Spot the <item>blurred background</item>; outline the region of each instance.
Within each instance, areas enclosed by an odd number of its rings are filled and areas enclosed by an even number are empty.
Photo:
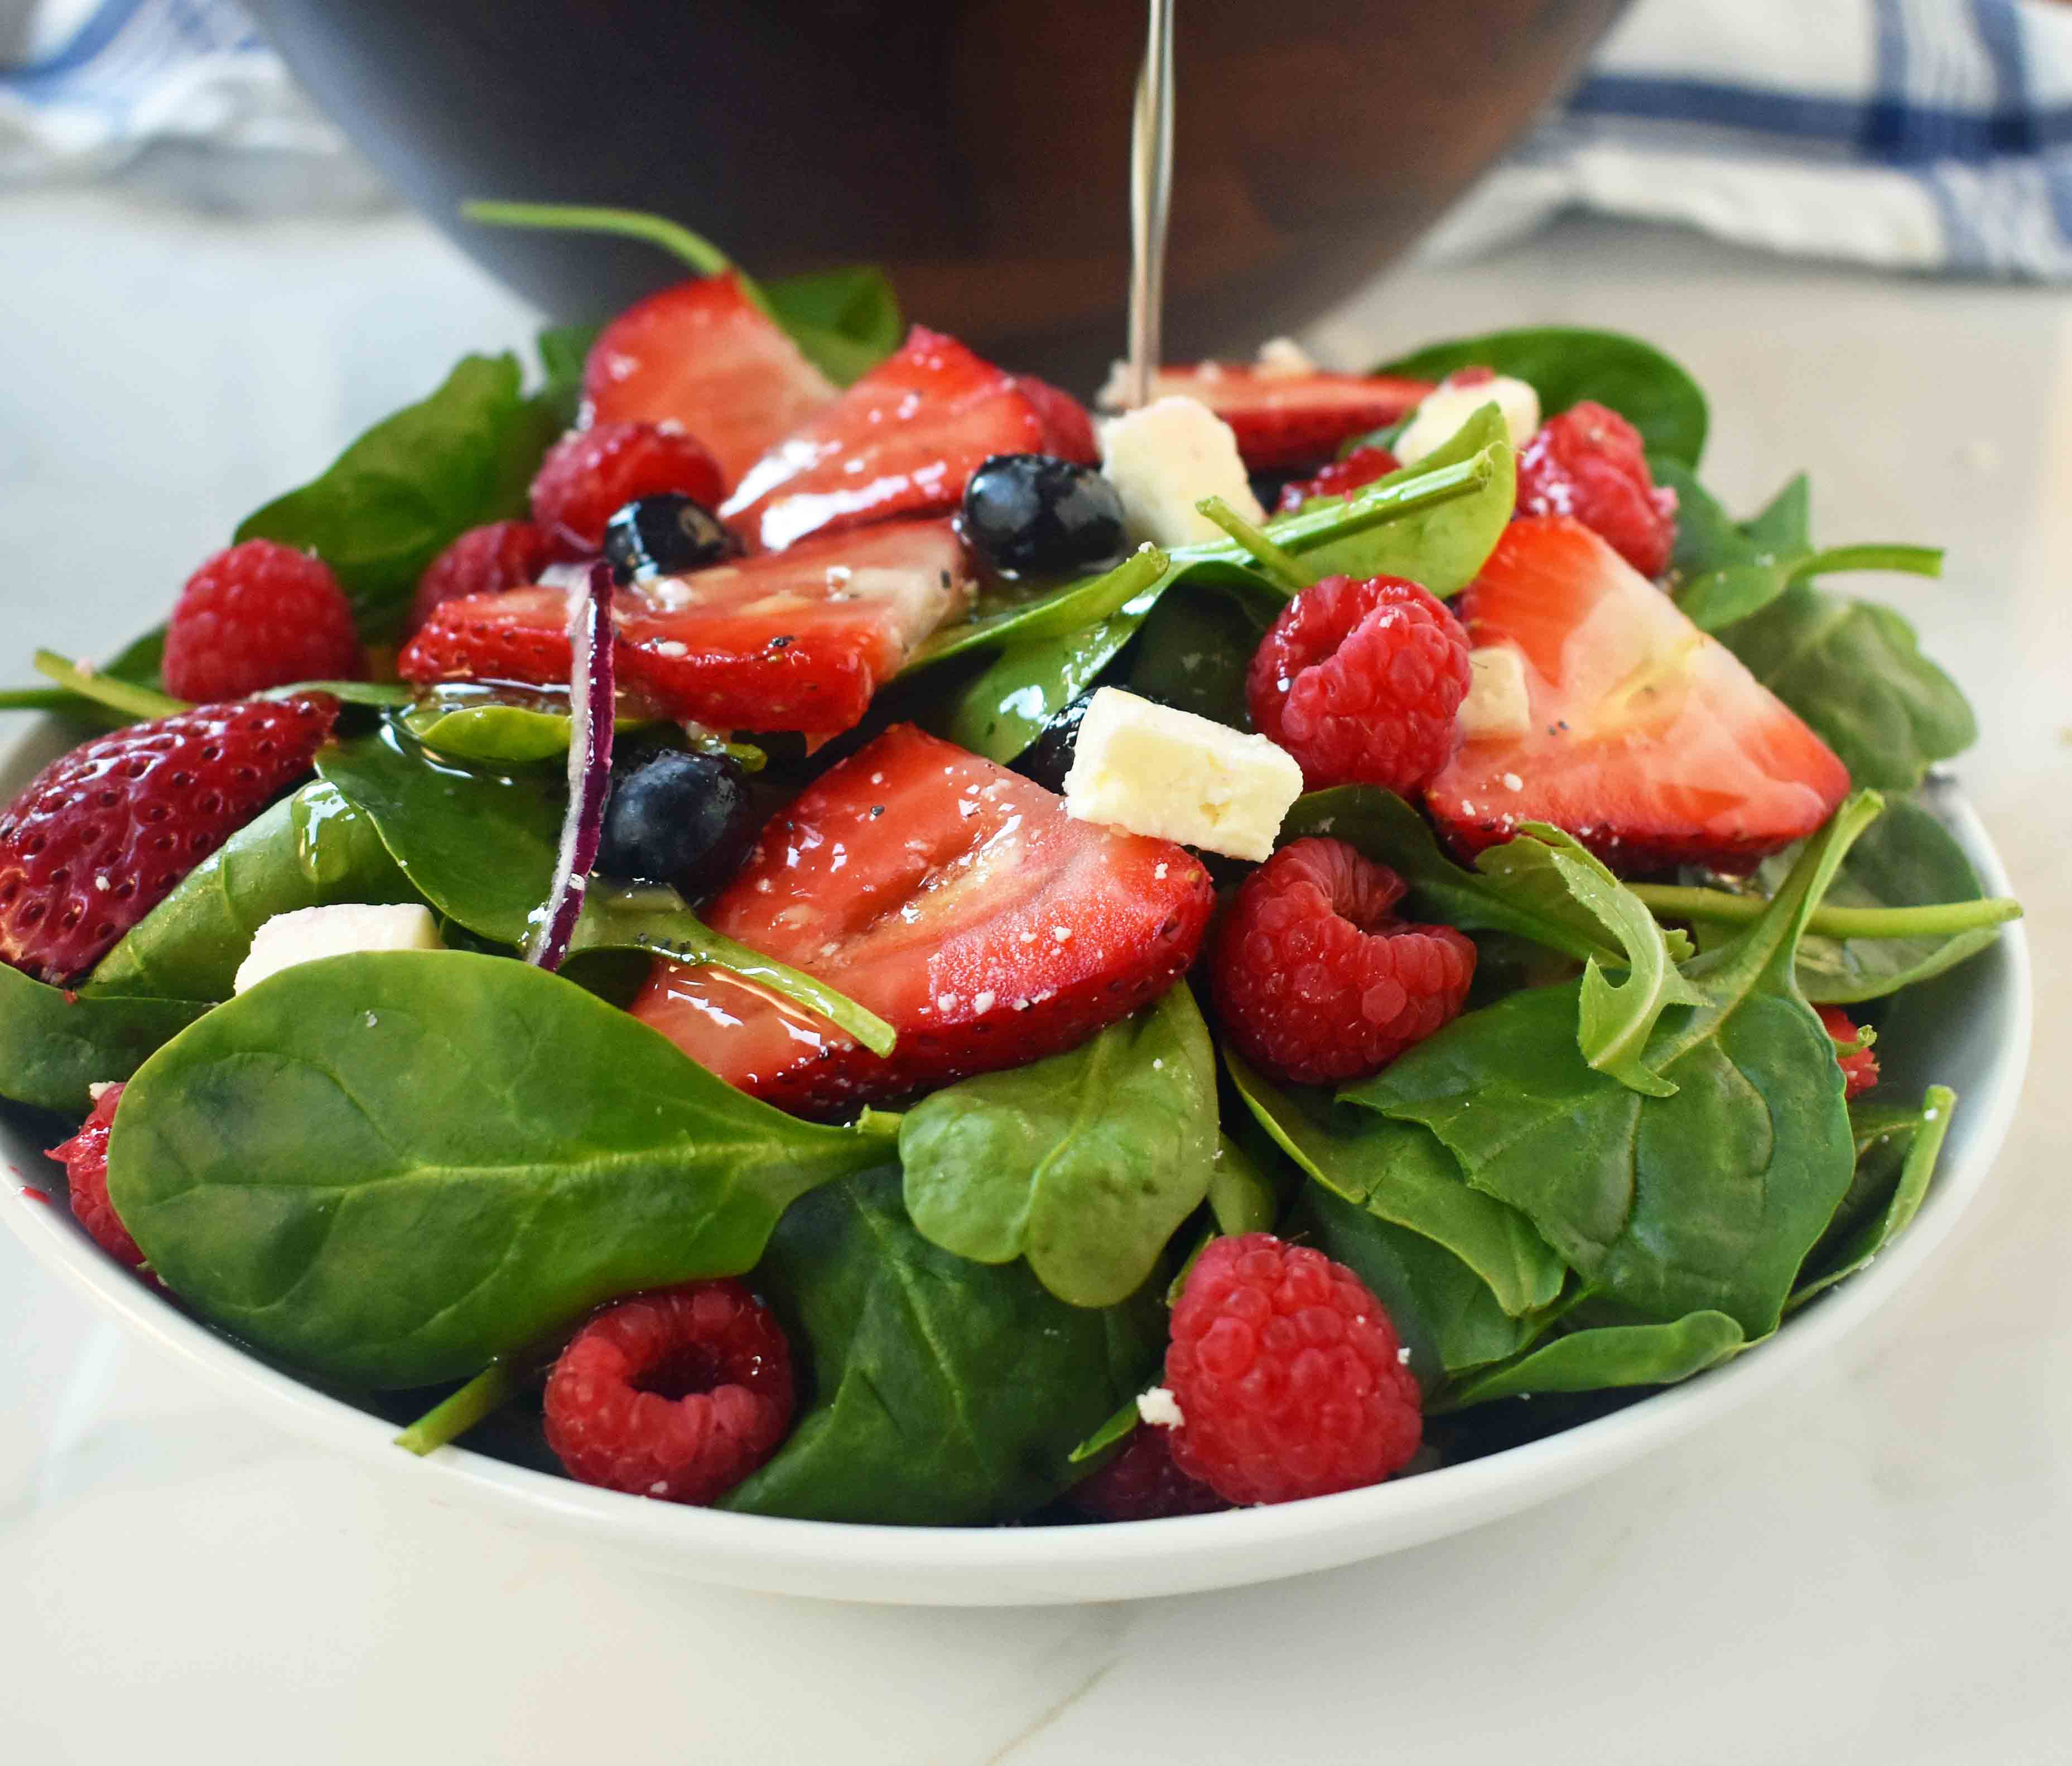
[[[1124,1607],[973,1614],[827,1608],[631,1575],[304,1447],[97,1317],[1,1234],[0,1761],[246,1760],[290,1747],[302,1766],[655,1760],[1080,1766],[1100,1762],[1534,1759],[1543,1766],[2047,1764],[2066,1758],[2065,1562],[2072,1560],[2072,1218],[2061,1200],[2072,1137],[2060,1076],[2072,1063],[2072,7],[2043,0],[1382,0],[1237,6],[1178,0],[1178,350],[1251,350],[1269,329],[1292,330],[1330,365],[1357,368],[1433,339],[1532,321],[1632,330],[1684,360],[1715,401],[1705,480],[1739,513],[1809,467],[1819,537],[1946,545],[1947,576],[1862,584],[1902,611],[1980,709],[1983,739],[1955,768],[2027,901],[2041,1007],[2029,1097],[1992,1188],[1930,1271],[1815,1378],[1710,1433],[1530,1515],[1375,1563],[1273,1587]],[[33,648],[101,655],[150,624],[243,513],[319,471],[360,429],[432,388],[465,350],[527,348],[545,316],[590,317],[679,271],[651,253],[561,241],[536,255],[454,222],[456,194],[626,203],[670,211],[763,270],[884,254],[914,315],[1093,368],[1120,349],[1123,101],[1141,46],[1135,6],[910,5],[894,30],[870,0],[729,6],[569,0],[558,31],[545,2],[268,4],[265,25],[218,0],[0,0],[0,684],[28,679]],[[796,208],[717,165],[728,141],[699,107],[744,108],[791,189],[876,175],[849,123],[954,143],[938,186]],[[710,17],[749,35],[730,62],[690,27]]]

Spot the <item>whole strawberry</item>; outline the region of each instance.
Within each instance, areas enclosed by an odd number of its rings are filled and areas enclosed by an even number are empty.
[[[367,671],[350,603],[331,570],[315,557],[271,540],[253,538],[212,555],[187,580],[168,620],[162,673],[168,692],[196,702],[228,700],[301,681],[360,679]]]
[[[208,706],[105,735],[64,755],[45,768],[0,816],[0,959],[43,982],[61,983],[84,974],[190,872],[282,791],[301,778],[332,729],[340,706],[329,694],[311,694],[278,701],[254,700]]]

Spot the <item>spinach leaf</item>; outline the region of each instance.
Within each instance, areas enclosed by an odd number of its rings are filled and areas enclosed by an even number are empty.
[[[219,1001],[230,998],[234,979],[260,926],[273,916],[314,906],[341,903],[404,904],[419,899],[384,847],[372,823],[328,784],[316,780],[265,811],[200,863],[104,957],[83,991],[88,994]]]
[[[1424,459],[1342,498],[1321,499],[1266,525],[1268,536],[1318,572],[1409,576],[1439,596],[1452,595],[1473,578],[1510,521],[1515,494],[1515,467],[1501,415],[1493,404],[1478,411],[1449,443]],[[1019,755],[1059,712],[1085,690],[1133,638],[1163,595],[1179,584],[1230,588],[1246,595],[1269,592],[1246,550],[1233,541],[1171,550],[1164,574],[1106,616],[1079,629],[1009,643],[987,667],[950,695],[930,720],[938,734],[1004,765]],[[1396,520],[1376,517],[1431,494],[1435,480],[1451,487],[1457,477],[1471,489]]]
[[[559,977],[508,958],[440,952],[358,953],[294,966],[215,1010],[147,1061],[132,1082],[110,1142],[109,1186],[117,1209],[169,1286],[215,1323],[321,1376],[377,1388],[413,1386],[470,1375],[615,1295],[751,1268],[786,1206],[812,1188],[884,1160],[890,1147],[883,1130],[808,1126],[743,1095],[697,1067],[661,1036]]]
[[[1412,1231],[1447,1250],[1490,1289],[1503,1312],[1519,1317],[1551,1303],[1560,1291],[1567,1273],[1561,1260],[1519,1211],[1470,1185],[1458,1162],[1437,1136],[1415,1124],[1390,1120],[1333,1101],[1326,1093],[1276,1087],[1226,1048],[1224,1060],[1240,1095],[1259,1122],[1316,1184],[1379,1220]]]
[[[601,327],[587,325],[562,325],[542,330],[538,335],[536,346],[545,380],[535,400],[561,430],[575,426],[581,414],[583,380],[587,356]]]
[[[319,479],[266,504],[240,524],[237,541],[261,536],[315,551],[334,571],[352,599],[364,638],[381,641],[397,635],[419,576],[440,550],[470,526],[526,513],[526,487],[559,426],[556,410],[521,395],[520,364],[510,355],[465,357],[433,395],[384,419],[352,443]]]
[[[1283,844],[1309,835],[1328,835],[1346,841],[1370,858],[1390,867],[1409,885],[1412,908],[1462,929],[1512,934],[1582,961],[1624,966],[1615,932],[1575,890],[1567,873],[1554,862],[1555,847],[1543,839],[1516,839],[1479,854],[1472,871],[1447,858],[1424,819],[1404,800],[1378,787],[1343,786],[1305,794],[1293,807],[1281,830]],[[1679,961],[1690,952],[1688,939],[1673,931],[1667,934],[1669,954]]]
[[[1707,402],[1697,384],[1684,369],[1653,346],[1623,334],[1586,328],[1546,327],[1507,330],[1437,344],[1380,365],[1374,373],[1437,380],[1466,367],[1484,366],[1533,385],[1548,416],[1556,414],[1582,400],[1594,400],[1622,414],[1640,431],[1649,449],[1695,467],[1702,451],[1708,426]]]
[[[1102,1426],[1072,1450],[1067,1457],[1069,1465],[1079,1467],[1100,1456],[1128,1438],[1141,1424],[1141,1414],[1133,1396],[1120,1406]]]
[[[721,1501],[727,1509],[823,1520],[906,1525],[980,1524],[1016,1518],[1060,1493],[1081,1474],[1071,1451],[1157,1376],[1167,1320],[1153,1282],[1120,1305],[1100,1310],[1069,1306],[1049,1293],[1024,1262],[980,1265],[929,1244],[904,1214],[897,1170],[886,1167],[809,1194],[787,1212],[754,1278],[811,1354],[812,1403],[774,1458]]]
[[[522,945],[549,891],[565,810],[566,778],[553,769],[496,771],[452,764],[432,755],[393,720],[364,737],[327,746],[316,758],[319,775],[371,821],[412,887],[443,915],[485,940],[514,948]],[[616,891],[600,883],[588,891],[570,948],[574,951],[635,949],[729,969],[826,1018],[875,1053],[890,1053],[894,1033],[882,1019],[808,974],[771,960],[705,926],[672,890],[653,887]]]
[[[961,1257],[996,1265],[1022,1257],[1050,1292],[1074,1306],[1100,1307],[1118,1303],[1145,1283],[1172,1234],[1207,1196],[1217,1159],[1216,1080],[1213,1048],[1191,994],[1182,982],[1156,1003],[1059,1056],[943,1088],[905,1112],[899,1137],[906,1208],[915,1228],[932,1242]]]
[[[1818,1294],[1865,1267],[1912,1222],[1929,1189],[1957,1100],[1953,1090],[1940,1085],[1929,1087],[1920,1110],[1909,1114],[1904,1124],[1888,1122],[1860,1151],[1858,1167],[1877,1182],[1891,1181],[1883,1206],[1848,1231],[1794,1291],[1786,1311],[1794,1311]],[[1890,1171],[1890,1159],[1903,1146],[1904,1155],[1895,1178]]]
[[[95,1083],[127,1080],[148,1056],[210,1008],[208,1002],[168,998],[92,997],[43,985],[10,965],[0,964],[0,1097],[71,1115],[84,1115],[92,1107],[88,1088]]]
[[[1976,721],[1963,694],[1947,675],[1920,653],[1914,630],[1897,612],[1877,603],[1842,598],[1799,582],[1763,609],[1726,628],[1719,636],[1754,674],[1833,748],[1859,787],[1908,791],[1918,785],[1930,764],[1963,751],[1977,737]]]
[[[1847,1191],[1856,1162],[1831,1039],[1796,988],[1793,968],[1799,937],[1849,846],[1881,807],[1868,792],[1847,802],[1806,850],[1762,917],[1684,968],[1702,999],[1663,1014],[1645,1048],[1646,1065],[1678,1086],[1673,1097],[1643,1096],[1585,1064],[1575,1037],[1580,983],[1530,990],[1462,1018],[1342,1097],[1396,1121],[1422,1124],[1457,1159],[1472,1186],[1521,1210],[1589,1287],[1638,1318],[1667,1323],[1700,1311],[1726,1312],[1751,1337],[1774,1329],[1797,1272]]]
[[[1207,1196],[1217,1235],[1234,1237],[1273,1230],[1281,1210],[1280,1188],[1244,1143],[1227,1134],[1219,1134]]]
[[[1141,640],[1130,652],[1124,682],[1131,692],[1244,731],[1251,728],[1245,679],[1251,660],[1281,603],[1278,596],[1233,591],[1226,587],[1191,583],[1178,586],[1161,599],[1144,623]]]
[[[971,650],[1005,648],[1012,644],[1050,638],[1069,637],[1109,618],[1155,585],[1161,585],[1169,564],[1167,554],[1148,542],[1109,570],[1034,596],[990,608],[981,605],[969,619],[942,628],[919,646],[902,671],[911,672]]]
[[[1410,1354],[1410,1366],[1429,1398],[1450,1377],[1518,1355],[1541,1333],[1536,1314],[1511,1316],[1477,1272],[1440,1243],[1382,1217],[1319,1183],[1307,1186],[1291,1220],[1290,1229],[1354,1271],[1377,1296]]]
[[[1716,1311],[1696,1310],[1672,1322],[1597,1327],[1569,1332],[1513,1361],[1467,1378],[1441,1395],[1433,1409],[1452,1411],[1493,1400],[1537,1393],[1575,1393],[1615,1387],[1667,1385],[1688,1378],[1737,1353],[1749,1340],[1736,1319]]]

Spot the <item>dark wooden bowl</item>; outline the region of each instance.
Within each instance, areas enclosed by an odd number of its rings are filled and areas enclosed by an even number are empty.
[[[1131,95],[1145,34],[1142,8],[1111,0],[254,0],[253,10],[296,73],[373,162],[483,266],[558,317],[598,318],[681,273],[654,249],[617,241],[489,229],[460,220],[457,204],[471,196],[619,205],[662,212],[710,236],[752,270],[775,274],[862,259],[886,266],[911,311],[1007,359],[1083,385],[1120,349],[1128,249],[1126,173]],[[1177,0],[1176,142],[1166,353],[1176,359],[1238,348],[1305,322],[1406,248],[1565,86],[1625,0]]]

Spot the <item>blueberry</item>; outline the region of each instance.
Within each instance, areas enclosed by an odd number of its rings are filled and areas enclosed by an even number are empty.
[[[647,496],[624,504],[608,519],[602,546],[618,581],[623,585],[638,578],[686,572],[718,562],[738,552],[738,542],[708,508],[684,495],[669,493]]]
[[[1075,758],[1078,732],[1096,687],[1088,689],[1063,707],[1046,722],[1034,743],[1011,764],[1010,768],[1054,792],[1060,792]]]
[[[964,525],[968,538],[997,570],[1013,573],[1057,574],[1082,572],[1116,558],[1124,549],[1123,513],[1115,488],[1095,470],[1062,459],[1037,454],[996,455],[985,460],[968,481],[963,500]]]
[[[672,883],[689,897],[724,881],[743,854],[751,818],[744,772],[736,762],[723,755],[664,749],[615,778],[607,806],[596,870],[610,877]]]

